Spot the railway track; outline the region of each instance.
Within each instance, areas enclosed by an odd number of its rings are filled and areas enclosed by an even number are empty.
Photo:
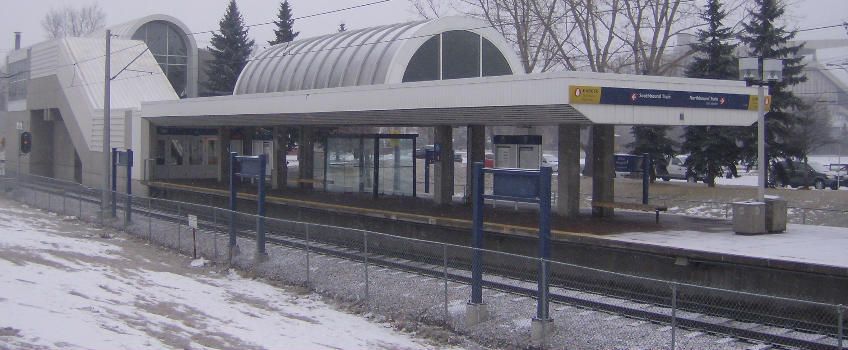
[[[839,333],[845,334],[845,330],[837,326],[835,314],[832,322],[825,323],[805,318],[792,317],[788,312],[765,312],[744,304],[729,302],[724,305],[701,303],[696,300],[680,299],[677,304],[678,315],[673,319],[678,326],[765,343],[781,347],[819,349],[843,349],[840,345]],[[673,283],[654,280],[656,288],[627,288],[621,285],[593,282],[590,276],[562,282],[555,275],[548,294],[552,302],[568,304],[656,322],[671,323],[672,319],[667,290],[658,294],[660,288],[672,288]],[[384,267],[437,278],[446,278],[455,282],[470,284],[471,276],[469,265],[463,262],[451,262],[446,266],[427,263],[427,256],[388,251],[366,253],[314,236],[308,243],[300,233],[289,232],[274,220],[266,220],[267,243],[298,249],[308,248],[311,252]],[[151,202],[136,200],[132,214],[168,222],[184,222],[187,214],[197,215],[200,228],[224,236],[230,231],[226,216],[216,216],[215,209],[196,210],[202,206],[188,203],[177,209],[164,203],[176,203],[157,200]],[[483,287],[513,294],[536,298],[536,276],[492,267],[485,269]],[[100,203],[99,190],[82,189],[77,184],[57,184],[50,181],[33,181],[20,184],[23,188],[62,196],[73,201]],[[237,221],[237,233],[242,238],[255,239],[254,222],[248,215],[248,220]]]

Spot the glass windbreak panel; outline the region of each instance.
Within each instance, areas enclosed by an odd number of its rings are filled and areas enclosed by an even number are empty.
[[[412,187],[414,182],[413,169],[413,143],[411,139],[387,139],[380,139],[379,192],[383,194],[396,195],[412,195]]]
[[[362,156],[360,161],[359,176],[360,183],[359,184],[360,192],[372,192],[374,184],[374,167],[375,163],[374,152],[374,138],[362,138],[361,152]]]
[[[184,157],[184,149],[182,144],[179,139],[170,139],[169,156],[169,165],[182,165]]]
[[[346,138],[338,138],[328,137],[327,143],[326,158],[327,168],[325,181],[327,186],[327,191],[348,192],[354,192],[358,191],[359,175],[357,157],[359,153],[360,144],[359,143],[360,139]]]
[[[444,41],[442,45],[442,66],[443,72],[442,79],[450,79],[476,77],[480,77],[480,36],[468,31],[458,30],[456,31],[449,31],[442,34]]]
[[[165,158],[166,154],[165,149],[165,145],[166,141],[164,140],[157,140],[155,157],[157,166],[158,165],[164,165],[165,163]]]
[[[198,138],[192,138],[190,142],[189,163],[191,165],[201,165],[203,162],[202,156],[203,146],[203,141]]]
[[[218,165],[218,154],[217,139],[208,139],[206,143],[207,145],[206,153],[207,165]]]
[[[487,39],[483,38],[482,41],[482,76],[490,76],[509,75],[513,74],[509,65],[505,58],[498,48]]]
[[[435,35],[420,46],[408,63],[402,82],[407,82],[422,81],[439,80],[439,35]]]

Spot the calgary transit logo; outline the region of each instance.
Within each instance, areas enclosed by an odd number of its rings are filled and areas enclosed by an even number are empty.
[[[574,94],[577,98],[578,97],[582,95],[582,89],[580,88],[576,88],[574,92]]]

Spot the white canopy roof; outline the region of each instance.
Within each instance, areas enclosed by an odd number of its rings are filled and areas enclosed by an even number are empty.
[[[755,94],[757,90],[737,81],[732,81],[578,72],[547,73],[361,86],[200,98],[146,103],[142,104],[142,115],[156,125],[196,127],[203,126],[271,125],[413,125],[417,126],[482,124],[489,125],[554,125],[564,123],[585,123],[641,125],[751,125],[756,119],[756,110],[597,104],[574,104],[569,89],[574,86],[591,86],[746,95]]]

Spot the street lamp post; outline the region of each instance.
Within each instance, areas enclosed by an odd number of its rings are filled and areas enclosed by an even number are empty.
[[[758,118],[758,182],[757,201],[764,202],[764,194],[765,190],[767,169],[765,147],[765,91],[764,87],[772,83],[782,80],[782,61],[778,59],[764,59],[761,57],[746,57],[739,59],[739,69],[741,79],[746,80],[758,86],[758,98],[757,102]]]

